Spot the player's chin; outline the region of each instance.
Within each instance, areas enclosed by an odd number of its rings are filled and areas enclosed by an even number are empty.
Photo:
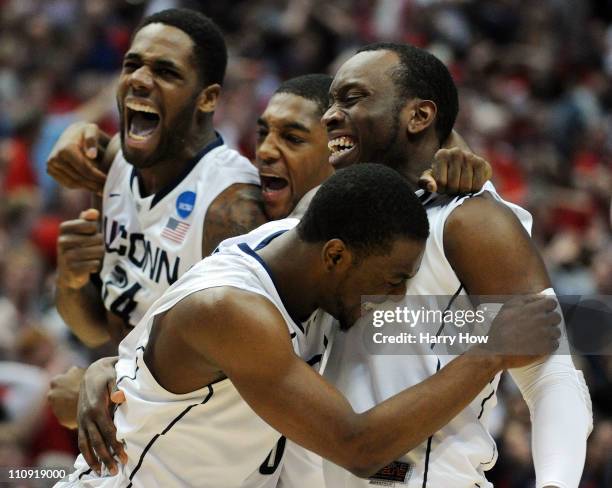
[[[262,190],[262,197],[264,206],[264,210],[269,220],[277,220],[285,218],[290,214],[293,209],[292,200],[293,202],[292,194],[290,189],[288,186],[276,191],[266,190]]]
[[[152,153],[123,146],[122,150],[124,157],[128,163],[137,168],[146,168],[151,166]]]
[[[339,151],[331,152],[329,158],[329,163],[337,170],[345,168],[359,162],[359,149],[358,144],[356,144],[349,149]]]
[[[286,218],[290,214],[292,209],[288,205],[270,204],[264,204],[264,211],[269,221],[270,220],[278,220]]]
[[[122,151],[125,158],[129,163],[138,168],[145,168],[150,166],[155,159],[158,145],[156,144],[137,145],[129,144],[129,142],[124,141],[122,145]]]

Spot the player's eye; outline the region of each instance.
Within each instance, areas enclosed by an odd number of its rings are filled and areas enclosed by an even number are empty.
[[[305,142],[304,139],[301,138],[292,134],[287,134],[285,137],[288,141],[294,144],[300,144],[304,142]]]
[[[364,96],[361,94],[356,93],[352,93],[347,95],[346,95],[343,100],[345,105],[350,105],[348,106],[354,105],[358,101]]]
[[[259,127],[256,132],[258,142],[262,142],[267,136],[268,135],[268,131],[264,128],[263,127]]]
[[[160,69],[156,70],[158,74],[164,77],[169,78],[176,78],[179,76],[178,75],[174,70],[166,68],[158,68]]]
[[[408,278],[399,278],[401,279],[397,279],[389,280],[387,282],[388,286],[392,287],[393,288],[397,288],[403,286],[406,282]]]
[[[126,71],[131,72],[137,69],[140,66],[134,61],[130,60],[126,60],[123,64],[123,70]]]

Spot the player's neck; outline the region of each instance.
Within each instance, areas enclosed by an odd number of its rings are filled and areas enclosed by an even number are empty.
[[[212,124],[202,127],[201,125],[194,133],[187,138],[180,154],[176,155],[170,160],[161,160],[151,167],[137,169],[138,178],[144,195],[151,195],[157,193],[175,181],[183,174],[188,166],[192,165],[194,160],[202,151],[205,147],[216,139],[217,135]]]
[[[398,168],[400,173],[416,186],[420,175],[426,170],[430,168],[434,157],[440,146],[434,131],[430,131],[427,135],[425,135],[418,140],[411,144],[408,152],[405,158],[405,164],[400,168]]]
[[[321,288],[316,285],[311,264],[316,257],[317,251],[312,247],[298,238],[296,230],[292,229],[274,240],[259,252],[262,259],[266,262],[283,303],[289,313],[300,320],[305,320],[319,307],[317,298]]]

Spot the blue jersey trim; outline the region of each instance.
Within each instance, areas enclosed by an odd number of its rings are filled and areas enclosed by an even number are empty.
[[[245,243],[241,243],[237,245],[241,250],[252,257],[259,262],[264,269],[268,274],[274,285],[277,290],[278,288],[275,281],[271,271],[266,262],[252,249]],[[268,244],[275,238],[287,231],[286,230],[282,230],[271,235],[262,241],[260,243],[256,248],[256,250],[260,250]],[[290,314],[286,306],[285,308],[290,316],[294,323],[303,334],[304,330],[300,320]]]

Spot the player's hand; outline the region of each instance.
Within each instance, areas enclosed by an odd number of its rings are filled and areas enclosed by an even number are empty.
[[[107,175],[98,168],[98,163],[102,158],[110,137],[98,128],[96,124],[77,122],[67,128],[54,146],[47,161],[47,173],[63,186],[72,189],[86,189],[101,195]]]
[[[77,425],[77,408],[80,386],[85,370],[77,367],[71,367],[67,372],[56,376],[51,380],[50,389],[47,395],[51,408],[61,425],[70,429],[76,429]]]
[[[448,149],[442,148],[436,152],[431,168],[425,171],[419,179],[418,186],[431,192],[451,194],[478,192],[488,180],[491,179],[492,173],[491,165],[484,159],[467,150],[455,147]]]
[[[116,428],[113,422],[113,418],[115,406],[125,401],[124,393],[117,389],[115,378],[116,374],[114,366],[117,358],[103,358],[93,363],[86,371],[81,386],[78,405],[78,442],[79,448],[89,466],[99,474],[102,462],[113,475],[117,473],[117,458],[124,465],[127,461],[127,456],[122,443],[116,439]]]
[[[91,274],[100,270],[104,254],[103,234],[98,231],[98,222],[100,215],[99,211],[95,209],[89,209],[82,212],[78,219],[63,222],[60,226],[60,233],[57,246],[57,258],[58,262],[57,285],[73,289],[80,289],[88,283]]]
[[[553,297],[539,295],[528,295],[514,298],[505,303],[493,321],[489,332],[487,344],[481,348],[500,358],[502,369],[522,367],[541,359],[555,351],[559,346],[561,316],[556,310],[558,303]]]

